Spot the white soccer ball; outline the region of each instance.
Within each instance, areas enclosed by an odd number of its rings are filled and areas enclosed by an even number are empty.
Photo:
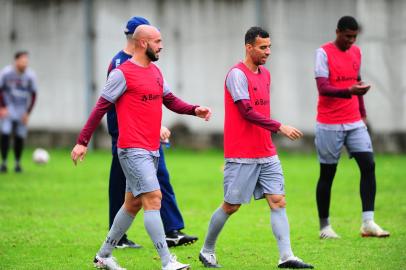
[[[44,164],[48,163],[50,158],[49,154],[46,150],[41,148],[38,148],[34,150],[33,155],[32,157],[34,162],[38,164]]]

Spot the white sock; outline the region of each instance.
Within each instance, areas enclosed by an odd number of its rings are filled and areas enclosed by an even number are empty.
[[[365,223],[369,221],[373,221],[374,219],[374,211],[364,211],[366,212],[362,212],[362,219],[363,223]]]

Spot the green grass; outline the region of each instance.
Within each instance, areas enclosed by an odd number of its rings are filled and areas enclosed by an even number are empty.
[[[13,171],[0,176],[0,269],[92,269],[92,258],[106,236],[108,219],[108,174],[111,156],[105,151],[90,152],[84,162],[75,168],[69,159],[69,150],[56,150],[51,152],[51,162],[45,166],[34,165],[30,159],[31,151],[25,152],[24,173],[17,176]],[[406,156],[376,156],[378,187],[376,202],[376,221],[393,234],[387,239],[360,238],[359,234],[360,220],[359,173],[354,161],[343,155],[334,184],[331,209],[331,219],[337,232],[343,237],[339,240],[324,241],[318,240],[318,223],[315,202],[315,187],[318,175],[318,164],[314,155],[281,153],[281,158],[285,176],[292,246],[296,255],[315,265],[317,269],[405,269],[406,265]],[[171,249],[182,261],[191,263],[194,269],[203,269],[197,259],[211,214],[222,202],[222,153],[218,151],[194,152],[170,149],[166,156],[177,198],[186,223],[186,232],[198,235],[200,240],[192,246]],[[277,248],[269,223],[269,210],[265,201],[253,201],[230,218],[219,239],[217,247],[217,255],[224,269],[275,269],[278,257]],[[129,237],[145,247],[139,250],[116,250],[114,254],[123,266],[129,269],[160,269],[160,263],[143,226],[143,218],[140,212],[129,232]]]

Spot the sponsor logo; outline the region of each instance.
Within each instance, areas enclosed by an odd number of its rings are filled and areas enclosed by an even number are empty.
[[[113,246],[116,246],[118,242],[118,241],[113,239],[109,237],[107,237],[106,242],[107,243]]]
[[[153,101],[158,99],[162,97],[162,95],[160,94],[150,94],[146,95],[142,95],[141,101],[145,102],[149,101]]]
[[[166,243],[161,242],[158,242],[154,243],[155,248],[158,250],[159,250],[165,247],[166,245],[165,246]]]
[[[270,104],[269,99],[255,99],[255,100],[254,104],[256,105],[260,105],[264,106],[269,104],[269,102]]]
[[[349,76],[337,76],[335,79],[336,82],[342,82],[354,80],[356,81],[357,79],[357,77]]]

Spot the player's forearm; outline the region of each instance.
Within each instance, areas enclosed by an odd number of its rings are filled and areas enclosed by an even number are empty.
[[[174,95],[171,93],[167,93],[163,98],[163,104],[170,110],[179,114],[196,115],[195,110],[195,109],[200,106],[196,105],[193,105],[189,104],[178,98]]]
[[[85,125],[81,131],[79,135],[77,140],[77,144],[87,146],[89,142],[92,135],[99,124],[104,115],[114,104],[102,97],[100,97],[92,111]]]
[[[234,104],[236,104],[239,111],[242,117],[246,120],[252,123],[270,131],[274,133],[278,132],[279,129],[281,125],[282,124],[277,121],[270,119],[255,111],[253,109],[249,100],[239,100]]]
[[[358,96],[359,108],[360,113],[362,118],[365,118],[366,116],[366,110],[364,102],[364,100],[363,96]]]
[[[341,98],[351,98],[351,94],[348,88],[338,88],[331,85],[328,78],[320,77],[316,78],[316,79],[318,91],[321,96],[325,96]]]
[[[359,109],[361,116],[361,118],[366,118],[366,110],[364,102],[364,99],[362,95],[359,95],[358,98],[359,105]],[[360,82],[362,81],[362,79],[360,75],[358,75],[357,81]]]
[[[31,101],[29,105],[27,110],[28,114],[30,114],[35,104],[36,100],[36,94],[34,91],[31,96]]]

